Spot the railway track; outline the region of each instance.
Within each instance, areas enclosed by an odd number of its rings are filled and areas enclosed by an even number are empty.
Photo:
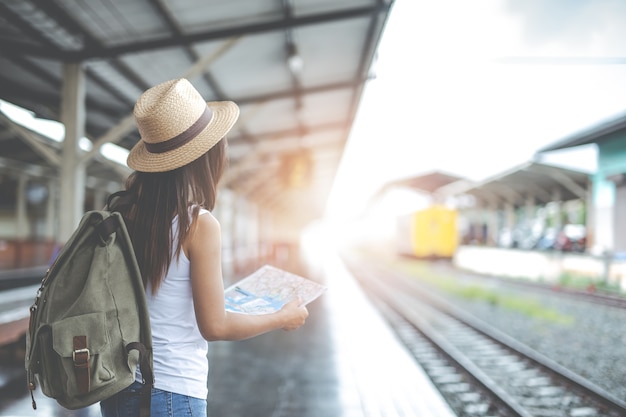
[[[593,288],[587,289],[575,289],[557,285],[552,285],[544,283],[529,281],[510,279],[494,276],[473,274],[469,273],[463,273],[463,276],[482,281],[496,281],[507,285],[533,289],[533,290],[551,293],[557,293],[569,297],[593,303],[617,308],[626,309],[626,298],[616,295],[601,292]],[[436,269],[448,274],[453,267],[444,263],[438,263]]]
[[[347,265],[410,351],[445,397],[458,416],[589,417],[595,416],[614,417],[626,415],[626,403],[526,346],[521,344],[473,317],[466,314],[415,282],[404,279],[392,271],[346,259]]]

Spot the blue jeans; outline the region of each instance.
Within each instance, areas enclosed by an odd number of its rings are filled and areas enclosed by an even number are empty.
[[[207,413],[207,400],[169,392],[153,388],[151,399],[151,417],[206,417]],[[117,394],[100,403],[102,417],[139,417],[139,412],[140,394],[142,383],[136,382],[129,387]]]

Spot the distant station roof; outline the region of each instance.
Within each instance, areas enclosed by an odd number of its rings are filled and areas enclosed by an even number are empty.
[[[370,72],[376,49],[393,2],[384,0],[355,0],[336,2],[309,0],[203,2],[184,0],[171,2],[142,0],[83,2],[68,0],[24,0],[0,2],[0,98],[30,110],[42,118],[60,120],[64,63],[82,62],[86,77],[86,137],[96,142],[110,140],[129,150],[138,140],[138,133],[129,121],[135,101],[142,91],[165,80],[181,77],[189,78],[207,100],[233,100],[241,106],[241,119],[229,136],[230,170],[224,184],[261,205],[302,215],[304,221],[321,214],[355,116],[365,83],[373,76]],[[34,136],[25,140],[4,116],[0,121],[3,149],[0,169],[18,161],[55,168],[50,153],[58,153],[54,145]]]
[[[406,187],[416,191],[431,194],[440,188],[451,183],[461,180],[463,178],[453,175],[444,173],[437,171],[417,176],[391,181],[384,186],[384,189],[388,189],[394,187]]]
[[[529,162],[480,182],[473,182],[465,180],[450,184],[437,190],[438,195],[451,196],[469,195],[487,204],[509,203],[516,207],[523,206],[529,197],[533,197],[535,204],[546,204],[553,201],[564,201],[586,198],[589,182],[589,174],[583,172],[535,162]]]
[[[600,143],[611,139],[615,133],[623,132],[626,131],[626,113],[616,118],[603,122],[564,138],[552,144],[540,149],[538,153],[553,151],[594,143]]]

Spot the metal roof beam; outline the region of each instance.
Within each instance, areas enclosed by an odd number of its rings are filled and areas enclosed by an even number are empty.
[[[344,89],[353,89],[366,82],[368,79],[357,79],[359,78],[349,81],[325,84],[301,89],[301,93],[304,95],[327,92],[328,91]],[[238,104],[243,105],[260,101],[269,101],[294,97],[294,92],[290,89],[273,93],[255,96],[241,97],[234,99]]]
[[[0,170],[7,170],[13,172],[19,173],[23,173],[33,177],[50,178],[56,178],[57,172],[52,168],[47,167],[39,165],[31,164],[27,163],[23,161],[18,161],[2,157],[0,157]]]
[[[368,72],[371,67],[373,58],[379,41],[380,40],[376,35],[376,28],[379,24],[379,19],[386,20],[389,14],[372,13],[366,37],[366,40],[361,55],[358,72],[354,78],[363,80],[362,82],[354,86],[352,103],[349,112],[351,120],[355,119],[358,108],[363,86],[369,78]],[[377,2],[379,7],[385,7],[385,0],[378,0]],[[387,7],[391,7],[393,0],[392,0]],[[349,134],[349,127],[345,135]],[[352,122],[347,125],[350,126]]]
[[[9,49],[16,53],[53,57],[66,61],[81,61],[91,59],[115,58],[122,55],[172,47],[178,47],[195,43],[222,39],[237,36],[262,33],[311,25],[364,17],[374,14],[383,13],[388,14],[391,4],[382,2],[374,5],[347,9],[326,13],[320,13],[297,17],[286,18],[253,24],[248,24],[220,29],[153,40],[148,40],[110,47],[105,47],[98,43],[93,43],[91,38],[82,31],[77,32],[85,36],[87,45],[78,51],[62,51],[36,46],[26,42],[19,44],[13,40],[10,43],[0,38],[0,49]],[[44,0],[34,0],[40,8],[56,19],[67,18],[70,22],[63,19],[63,23],[74,31],[78,31],[77,25],[60,10],[50,11],[54,8],[59,9],[54,3]],[[45,7],[47,3],[53,6]]]
[[[2,80],[0,84],[2,87],[2,98],[7,101],[13,102],[17,104],[24,99],[36,102],[40,105],[47,107],[48,110],[52,110],[52,112],[48,111],[43,117],[58,120],[60,98],[58,93],[49,93],[40,91],[28,90],[22,89],[8,81]],[[94,99],[86,98],[86,105],[90,111],[95,110],[105,115],[116,119],[120,117],[121,113],[119,108],[115,109],[108,106],[104,106]],[[60,80],[51,79],[46,81],[52,83],[53,81],[55,90],[60,89]],[[38,109],[27,109],[37,113]],[[32,69],[23,67],[27,72]]]
[[[493,182],[476,188],[476,190],[482,191],[486,191],[495,195],[509,203],[514,205],[518,202],[522,203],[524,200],[523,196],[522,196],[506,185],[500,184]]]
[[[529,181],[524,181],[524,190],[527,194],[531,194],[542,200],[547,202],[552,200],[552,196],[546,189],[542,188],[534,178]]]
[[[304,95],[322,93],[334,90],[349,89],[353,89],[359,85],[365,83],[367,79],[358,79],[350,81],[326,84],[302,89],[301,92]],[[236,98],[232,99],[240,105],[262,103],[277,100],[294,97],[294,90],[285,90],[274,93],[254,96]],[[108,116],[118,118],[120,117],[119,109],[113,109],[99,105],[91,99],[87,98],[87,106],[93,109],[95,108]],[[60,80],[46,73],[42,74],[40,69],[31,64],[30,67],[26,69],[32,72],[37,71],[38,76],[46,76],[49,83],[55,83],[60,86]],[[49,94],[37,93],[37,97],[33,96],[37,101],[46,102],[58,102],[58,97]],[[7,85],[8,90],[2,88],[6,98],[11,95],[22,96],[29,93],[18,88],[11,92],[10,85]],[[195,64],[193,68],[199,63],[201,67],[207,65],[202,58]],[[185,75],[190,78],[197,74],[189,71]],[[347,128],[350,124],[346,122],[343,127]]]
[[[579,198],[585,200],[587,197],[587,190],[583,187],[577,183],[569,176],[557,169],[553,170],[538,166],[537,165],[534,169],[539,172],[543,172],[544,174],[549,176],[559,183]]]
[[[29,130],[15,123],[0,111],[0,120],[11,130],[17,135],[37,153],[53,165],[58,167],[61,162],[60,156],[52,149],[45,145]]]
[[[266,138],[280,139],[292,137],[299,137],[312,132],[321,132],[341,129],[345,127],[347,123],[341,122],[330,123],[317,125],[313,128],[305,127],[303,132],[297,128],[290,129],[286,130],[255,134],[254,138],[256,142]],[[229,136],[228,139],[232,147],[235,147],[239,141],[240,136]]]

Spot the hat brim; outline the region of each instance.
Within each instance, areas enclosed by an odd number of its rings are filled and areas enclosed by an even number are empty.
[[[127,164],[131,169],[142,172],[164,172],[173,170],[189,164],[204,154],[223,138],[230,130],[235,123],[239,115],[239,108],[234,102],[229,101],[207,102],[207,104],[212,111],[212,116],[208,125],[197,136],[187,143],[173,150],[161,153],[151,153],[146,149],[145,142],[141,139],[131,150],[127,159]]]

